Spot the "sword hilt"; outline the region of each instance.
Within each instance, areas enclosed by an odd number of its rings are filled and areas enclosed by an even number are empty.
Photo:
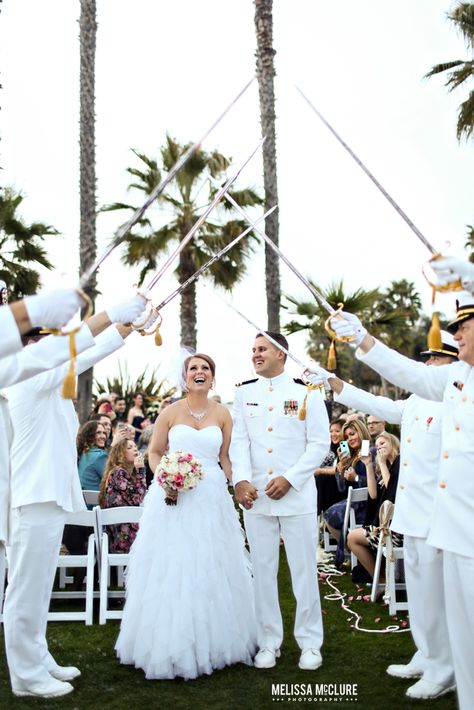
[[[340,320],[344,320],[343,316],[340,313],[344,306],[344,303],[339,303],[337,308],[333,314],[328,317],[324,324],[324,327],[326,332],[332,341],[349,343],[354,341],[354,336],[345,336],[339,337],[334,330],[330,327],[330,322],[332,318],[337,318]]]
[[[437,284],[435,280],[431,281],[429,276],[427,275],[426,270],[429,266],[432,261],[436,261],[444,256],[440,253],[436,253],[423,265],[422,269],[422,273],[424,277],[432,289],[433,293],[432,302],[434,305],[435,295],[437,293],[446,293],[464,290],[461,280],[457,279],[453,281],[446,284],[442,285]]]

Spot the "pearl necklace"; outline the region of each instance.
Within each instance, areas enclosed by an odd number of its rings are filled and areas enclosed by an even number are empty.
[[[191,409],[187,397],[186,399],[186,403],[190,414],[196,421],[200,422],[206,415],[208,411],[209,407],[207,407],[204,411],[200,412],[195,412]]]

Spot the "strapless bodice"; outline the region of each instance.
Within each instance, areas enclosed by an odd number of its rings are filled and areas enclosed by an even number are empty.
[[[186,424],[176,424],[169,430],[169,451],[174,452],[181,449],[185,453],[191,453],[202,465],[204,470],[218,465],[219,455],[220,449],[222,445],[222,432],[219,426],[215,425],[208,426],[198,430]]]

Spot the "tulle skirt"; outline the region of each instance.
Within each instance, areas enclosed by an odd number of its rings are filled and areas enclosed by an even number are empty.
[[[147,679],[193,678],[238,662],[251,664],[256,648],[256,636],[252,580],[248,555],[245,549],[243,532],[234,506],[225,484],[218,485],[207,476],[194,490],[179,494],[177,506],[165,506],[163,490],[156,483],[152,484],[145,500],[145,507],[137,537],[131,549],[131,558],[126,577],[126,602],[116,649],[120,661],[144,669]]]

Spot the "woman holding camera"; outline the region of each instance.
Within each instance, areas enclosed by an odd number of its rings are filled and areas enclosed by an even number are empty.
[[[356,419],[346,423],[343,427],[343,438],[337,450],[336,471],[336,480],[340,491],[345,493],[344,499],[336,503],[327,509],[324,515],[326,525],[332,536],[339,541],[342,529],[346,507],[346,500],[349,487],[361,488],[367,486],[367,478],[366,467],[360,456],[360,451],[363,441],[371,439],[368,430],[364,423]],[[365,502],[353,504],[357,523],[362,523],[365,518]]]
[[[375,446],[377,451],[375,466],[370,455],[363,458],[367,473],[368,499],[365,523],[362,527],[351,530],[348,536],[347,545],[367,571],[372,577],[375,569],[375,558],[378,544],[380,519],[379,515],[380,509],[384,501],[388,500],[394,503],[397,490],[400,461],[400,442],[394,435],[384,432],[376,438]],[[396,533],[392,533],[392,542],[394,546],[399,546],[402,541],[402,536]],[[385,582],[381,578],[380,583]]]

